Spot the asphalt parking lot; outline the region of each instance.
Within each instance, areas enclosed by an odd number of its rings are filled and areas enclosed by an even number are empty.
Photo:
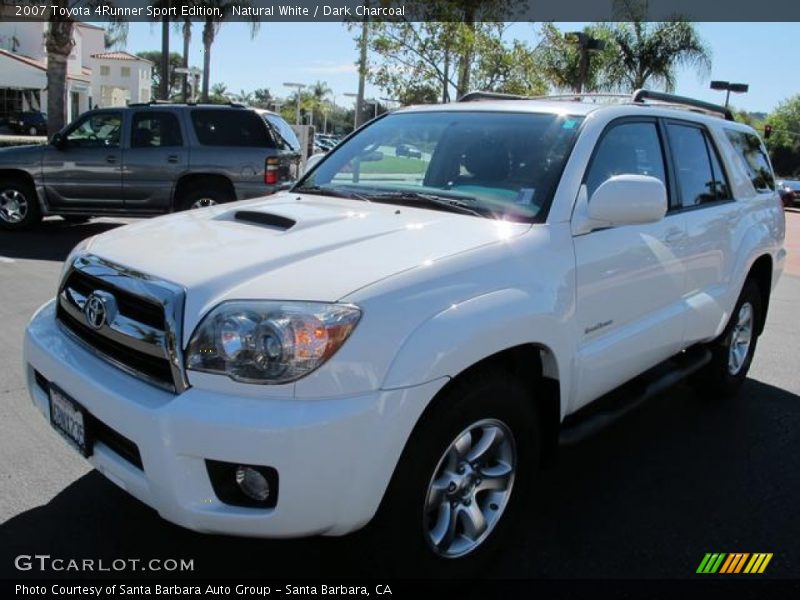
[[[800,360],[800,248],[800,211],[790,211],[788,241],[793,274],[785,274],[772,298],[768,323],[744,390],[737,399],[725,402],[700,397],[684,384],[658,396],[619,422],[578,445],[562,447],[558,464],[542,474],[535,487],[535,502],[517,540],[486,575],[519,578],[691,578],[706,552],[774,552],[766,576],[790,578],[800,574]],[[15,571],[12,558],[20,554],[46,554],[68,558],[193,558],[196,576],[320,577],[370,576],[375,568],[358,536],[283,541],[242,539],[195,534],[172,525],[90,469],[50,428],[31,405],[23,385],[21,346],[24,325],[37,307],[53,295],[63,259],[79,239],[118,226],[121,221],[99,220],[81,226],[70,226],[49,219],[40,231],[0,236],[0,420],[0,578],[43,575]]]

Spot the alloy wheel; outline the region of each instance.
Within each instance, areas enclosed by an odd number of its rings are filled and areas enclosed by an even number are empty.
[[[745,302],[741,306],[737,315],[736,323],[731,333],[729,348],[728,370],[731,375],[737,375],[742,368],[747,358],[751,346],[753,331],[753,307],[749,302]]]
[[[24,194],[14,188],[5,188],[0,194],[0,219],[10,224],[18,224],[24,220],[28,212],[28,201]]]
[[[424,530],[427,541],[436,554],[446,558],[456,558],[472,552],[486,540],[501,518],[511,496],[514,483],[517,457],[513,435],[507,425],[497,419],[484,419],[469,426],[455,438],[441,457],[428,486],[424,507]]]

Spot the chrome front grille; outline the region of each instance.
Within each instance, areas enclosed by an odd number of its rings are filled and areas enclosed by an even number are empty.
[[[185,293],[180,287],[87,254],[78,258],[72,265],[61,284],[58,295],[57,318],[67,332],[75,339],[112,364],[154,385],[179,393],[188,388],[183,367],[180,326],[182,322]]]

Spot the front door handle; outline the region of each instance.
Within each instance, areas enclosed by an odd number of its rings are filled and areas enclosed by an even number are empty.
[[[178,156],[176,155],[169,155],[167,159],[169,163],[177,163],[178,161]]]
[[[106,160],[107,162],[112,164],[116,163],[117,159],[116,156],[112,155],[108,155],[106,158]]]

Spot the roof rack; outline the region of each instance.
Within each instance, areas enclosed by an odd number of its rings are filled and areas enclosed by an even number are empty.
[[[593,100],[607,98],[622,100],[642,105],[648,100],[679,108],[684,108],[722,117],[730,121],[735,120],[731,111],[727,107],[682,96],[661,92],[639,89],[632,94],[606,93],[572,93],[538,96],[528,96],[482,91],[475,91],[469,92],[458,98],[457,102],[471,102],[489,100],[582,100],[586,99]]]
[[[703,112],[721,116],[729,121],[735,121],[734,116],[729,108],[719,105],[682,96],[661,92],[652,91],[644,89],[639,89],[634,92],[631,97],[632,102],[643,104],[645,100],[650,100],[680,107],[685,107],[690,109],[698,109]]]
[[[192,106],[202,105],[221,106],[228,106],[238,108],[246,108],[245,104],[229,101],[230,102],[215,104],[216,103],[192,102],[174,102],[167,100],[152,100],[154,101],[145,102],[129,103],[127,107],[138,107],[160,105],[168,105],[179,106],[183,105]]]

